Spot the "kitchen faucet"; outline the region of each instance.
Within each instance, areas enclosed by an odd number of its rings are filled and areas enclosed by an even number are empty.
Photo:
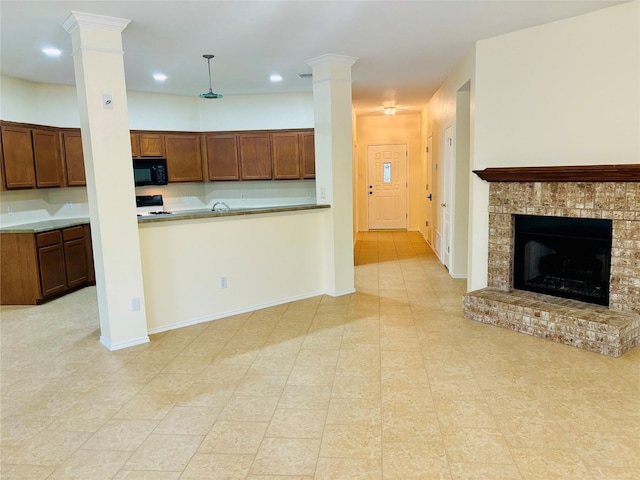
[[[213,204],[212,211],[226,211],[226,212],[230,211],[230,207],[224,202],[222,201],[218,201]],[[220,205],[224,208],[220,210],[216,210],[216,208],[219,204]]]

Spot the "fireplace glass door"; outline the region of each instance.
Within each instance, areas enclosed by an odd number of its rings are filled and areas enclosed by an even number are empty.
[[[514,288],[608,306],[612,236],[612,220],[520,215],[515,215],[514,266]]]

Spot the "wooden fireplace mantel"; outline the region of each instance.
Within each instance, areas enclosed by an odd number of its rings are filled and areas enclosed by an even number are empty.
[[[472,171],[483,180],[490,182],[640,182],[640,164],[624,164],[622,165],[599,165],[577,166],[552,166],[530,167],[509,167],[487,168],[483,170]]]

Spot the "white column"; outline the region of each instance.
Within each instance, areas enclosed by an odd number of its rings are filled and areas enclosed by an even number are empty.
[[[121,33],[130,21],[73,11],[62,24],[71,35],[80,121],[85,165],[95,267],[101,334],[100,340],[110,351],[148,342],[135,197]]]
[[[326,227],[327,261],[325,273],[327,293],[336,296],[354,292],[353,220],[352,169],[352,102],[351,67],[358,58],[328,54],[305,61],[312,68],[313,84],[316,169],[316,192],[318,204],[331,204]]]

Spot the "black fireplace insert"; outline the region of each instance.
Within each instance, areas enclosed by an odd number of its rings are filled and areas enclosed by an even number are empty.
[[[612,220],[522,215],[515,215],[514,272],[514,288],[608,306],[612,237]]]

